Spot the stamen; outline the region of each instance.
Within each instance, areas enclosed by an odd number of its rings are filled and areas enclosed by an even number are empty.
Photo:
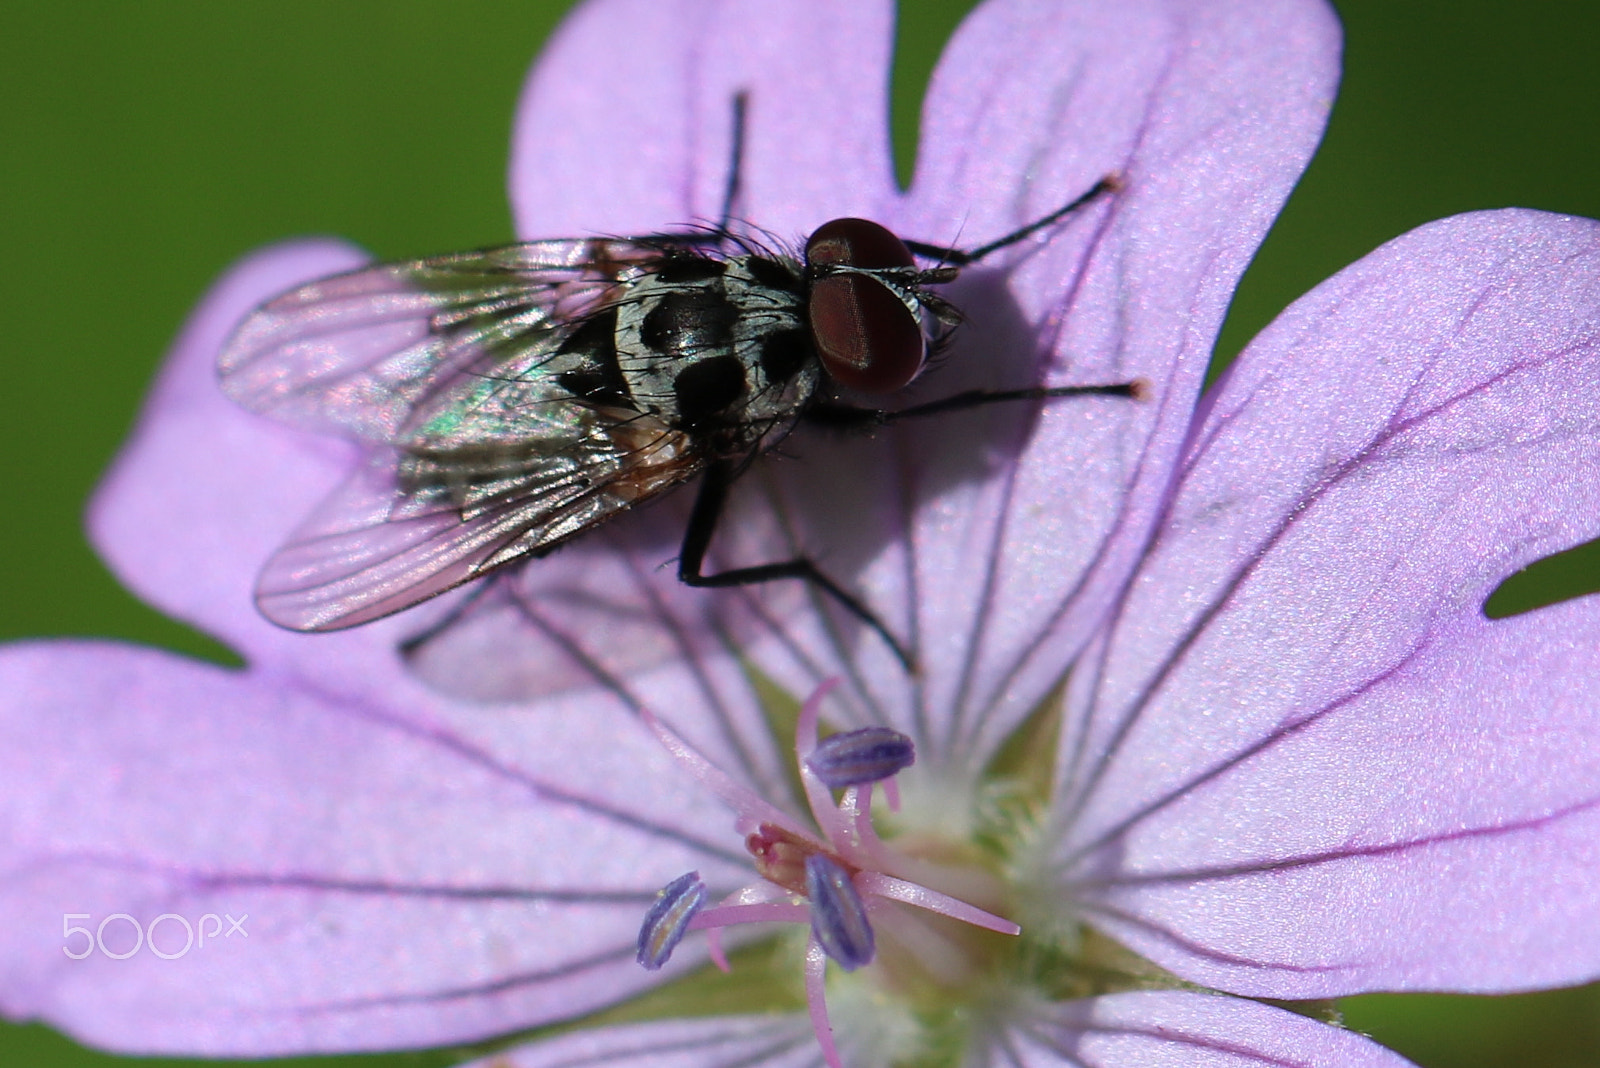
[[[852,832],[851,817],[835,805],[830,789],[810,768],[807,759],[797,760],[797,769],[814,820],[825,838],[845,861],[858,867],[863,866],[867,858],[860,853]],[[803,705],[796,722],[795,735],[795,750],[797,757],[812,754],[818,748],[817,731],[822,701],[837,684],[838,679],[829,679],[822,683]],[[847,796],[857,792],[859,788],[849,787],[846,791]]]
[[[888,870],[894,869],[896,859],[877,835],[871,819],[872,787],[851,786],[845,789],[836,811],[845,828],[842,837],[851,844],[852,860],[858,867]],[[894,781],[886,780],[884,784],[887,788]]]
[[[810,903],[811,928],[814,937],[828,955],[846,971],[852,971],[870,962],[875,954],[875,940],[865,907],[851,880],[849,872],[824,854],[813,854],[805,860],[806,896]]]
[[[897,731],[884,727],[868,727],[831,736],[820,743],[805,760],[806,766],[827,786],[832,789],[872,783],[887,779],[914,763],[914,747],[911,739]]]
[[[825,995],[825,977],[827,956],[821,945],[813,938],[808,946],[804,969],[804,983],[807,997],[808,1011],[816,1038],[829,1068],[843,1068],[834,1038],[834,1034],[827,1011]]]
[[[727,896],[716,906],[703,911],[692,919],[689,930],[705,930],[711,958],[716,967],[725,973],[732,971],[722,946],[722,928],[744,923],[771,922],[804,923],[809,917],[804,906],[793,903],[792,896],[782,888],[768,883],[743,888]]]
[[[667,962],[678,944],[690,928],[690,923],[706,902],[707,890],[697,871],[683,875],[658,892],[642,924],[638,938],[636,960],[648,970],[657,970]]]
[[[875,896],[896,900],[976,926],[1013,936],[1021,934],[1019,925],[962,901],[919,884],[900,879],[878,872],[859,872],[859,889]]]
[[[785,827],[793,824],[789,816],[714,766],[703,756],[685,743],[663,725],[649,709],[643,709],[640,717],[671,755],[687,769],[690,775],[720,797],[733,808],[738,817],[737,827],[746,834],[764,822]],[[799,837],[809,840],[821,848],[822,842],[796,828],[792,828]]]

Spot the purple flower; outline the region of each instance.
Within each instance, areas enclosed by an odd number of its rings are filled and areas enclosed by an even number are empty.
[[[632,514],[496,587],[415,649],[460,595],[353,631],[306,638],[263,622],[249,596],[259,564],[357,462],[354,445],[285,428],[230,405],[215,387],[216,352],[250,307],[285,288],[362,262],[349,247],[308,241],[261,252],[226,277],[196,313],[91,514],[95,542],[130,588],[238,648],[249,667],[236,672],[138,648],[62,640],[0,650],[2,1007],[118,1051],[248,1055],[452,1044],[570,1019],[666,983],[691,990],[710,949],[690,936],[660,972],[637,966],[640,925],[661,887],[694,870],[718,899],[751,883],[756,863],[718,800],[661,745],[644,709],[751,795],[798,814],[791,717],[824,678],[843,680],[819,709],[835,729],[891,728],[915,742],[883,839],[930,870],[929,888],[1017,923],[1022,935],[969,935],[824,870],[850,917],[855,971],[830,973],[826,1000],[847,1065],[916,1058],[993,1062],[1399,1064],[1362,1037],[1259,1002],[1397,989],[1503,991],[1580,982],[1600,975],[1598,617],[1588,599],[1489,622],[1482,601],[1513,570],[1600,534],[1600,229],[1588,221],[1516,210],[1445,219],[1391,243],[1306,295],[1258,339],[1196,407],[1204,367],[1232,287],[1315,144],[1333,94],[1338,28],[1319,3],[991,0],[957,34],[930,89],[915,187],[896,191],[884,142],[889,4],[614,3],[581,8],[533,72],[517,124],[511,192],[523,236],[642,232],[717,215],[735,92],[750,93],[742,215],[787,240],[834,216],[863,215],[924,241],[982,243],[1056,207],[1110,173],[1124,188],[950,287],[970,320],[950,355],[913,386],[918,400],[971,388],[1144,379],[1152,397],[990,407],[845,440],[799,433],[743,481],[716,550],[724,566],[813,553],[906,640],[920,669],[909,676],[878,638],[797,582],[720,592],[685,589],[671,575],[685,496]],[[674,1018],[661,1008],[515,1047],[502,1063],[815,1063],[818,1053],[801,992],[803,923],[733,954],[734,979],[773,986],[788,1013]]]

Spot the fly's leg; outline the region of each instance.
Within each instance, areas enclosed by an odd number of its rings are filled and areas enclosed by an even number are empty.
[[[442,633],[452,627],[470,612],[484,597],[491,590],[508,576],[508,572],[500,571],[479,580],[456,603],[446,614],[417,634],[402,641],[398,648],[403,658],[408,660]]]
[[[692,247],[701,246],[722,247],[731,240],[734,207],[742,191],[742,175],[748,102],[748,93],[742,90],[733,97],[732,112],[730,158],[718,220],[714,227],[686,232],[670,232],[651,235],[653,240]]]
[[[912,658],[878,617],[804,558],[760,566],[741,568],[710,576],[704,575],[701,569],[716,522],[721,512],[732,476],[727,465],[714,466],[703,480],[683,542],[679,578],[694,586],[735,586],[786,578],[799,578],[812,582],[883,639],[909,673],[915,670]],[[813,403],[801,418],[812,424],[845,429],[874,429],[906,419],[962,411],[998,403],[1084,396],[1109,396],[1143,400],[1150,390],[1143,380],[1115,384],[1032,388],[1000,391],[970,390],[935,401],[899,410],[869,409],[827,402]]]
[[[975,249],[965,250],[910,240],[904,242],[908,249],[916,255],[949,267],[961,267],[975,263],[994,252],[1019,242],[1036,232],[1054,224],[1106,193],[1121,190],[1122,184],[1117,175],[1109,175],[1099,180],[1092,188],[1061,208],[1010,233]],[[946,277],[934,281],[947,281]]]
[[[731,225],[734,206],[742,190],[742,174],[748,101],[748,92],[743,90],[735,94],[732,103],[733,108],[729,167],[724,190],[722,206],[715,232],[725,236],[731,233]]]
[[[901,420],[968,410],[998,403],[1041,400],[1086,396],[1110,396],[1141,400],[1146,399],[1150,388],[1143,379],[1128,382],[1112,384],[1030,388],[1009,390],[968,390],[942,399],[897,410],[871,409],[825,402],[812,404],[803,415],[805,421],[818,425],[849,429],[869,429],[888,425]]]
[[[811,583],[882,638],[908,672],[915,670],[910,654],[871,610],[817,568],[813,562],[803,557],[768,564],[737,568],[712,575],[705,574],[703,568],[716,526],[725,506],[729,489],[739,468],[725,460],[711,464],[702,479],[681,545],[678,578],[690,586],[716,588],[745,586],[783,579],[800,579]]]
[[[1081,396],[1116,396],[1139,400],[1147,399],[1150,387],[1142,379],[1112,384],[1029,388],[1009,390],[969,390],[938,400],[896,410],[862,408],[823,401],[811,405],[802,417],[812,424],[836,427],[868,429],[907,419],[972,409],[996,403],[1045,400]],[[939,261],[940,266],[921,272],[924,283],[942,283],[954,280],[958,269],[981,259],[1063,219],[1104,194],[1123,188],[1117,175],[1107,175],[1086,192],[1055,211],[1011,233],[970,251],[907,240],[904,244],[917,256]],[[941,299],[924,297],[923,301],[948,328],[960,323],[960,313]]]

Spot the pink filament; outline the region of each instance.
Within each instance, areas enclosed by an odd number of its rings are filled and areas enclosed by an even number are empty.
[[[649,710],[641,710],[641,718],[672,756],[684,765],[694,779],[704,785],[733,808],[741,825],[748,823],[752,828],[764,822],[782,827],[820,848],[825,848],[825,844],[796,824],[791,817],[722,771],[664,726]]]
[[[923,886],[874,871],[862,871],[852,879],[859,892],[902,902],[1006,935],[1019,935],[1021,930],[1019,925],[950,896]],[[694,929],[698,916],[690,923],[690,929]]]
[[[837,1051],[825,1001],[825,976],[827,957],[820,944],[814,937],[809,940],[806,956],[804,973],[808,1010],[815,1034],[829,1068],[842,1068],[842,1062]]]

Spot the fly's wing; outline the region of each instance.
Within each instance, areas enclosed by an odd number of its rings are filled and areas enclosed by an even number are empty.
[[[538,369],[587,316],[617,298],[628,278],[667,255],[662,244],[597,238],[549,240],[374,266],[303,285],[261,306],[242,323],[224,348],[219,363],[223,391],[243,406],[307,429],[392,443],[414,423],[417,407],[465,385],[465,379],[519,380]]]
[[[613,409],[567,405],[564,423],[544,436],[530,434],[521,441],[414,453],[382,448],[268,561],[257,584],[257,604],[266,618],[294,630],[321,631],[350,627],[389,615],[520,558],[549,551],[568,538],[699,473],[704,462],[685,435],[652,418]]]
[[[268,561],[258,582],[257,602],[265,617],[294,630],[333,630],[388,615],[519,558],[548,551],[567,538],[696,474],[704,463],[684,434],[631,407],[609,356],[617,301],[626,299],[627,281],[663,258],[663,249],[646,243],[597,239],[539,242],[368,268],[303,286],[264,305],[242,324],[220,358],[224,390],[245,406],[304,427],[358,436],[378,445],[365,465]]]

